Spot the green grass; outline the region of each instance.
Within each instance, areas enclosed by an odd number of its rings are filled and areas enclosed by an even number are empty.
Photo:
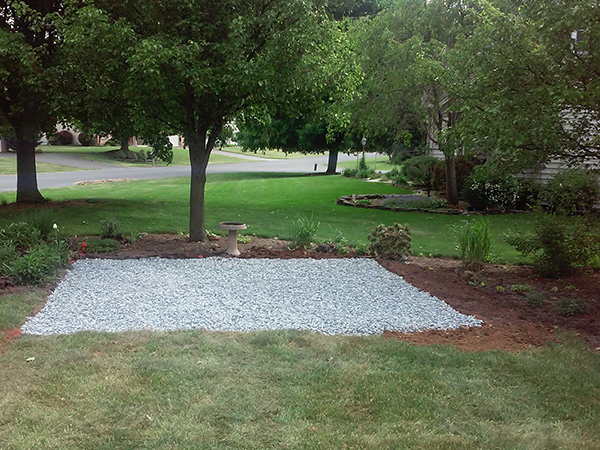
[[[310,156],[306,154],[300,153],[286,153],[282,151],[278,150],[260,150],[256,152],[250,151],[243,151],[241,147],[237,146],[228,146],[221,149],[219,149],[225,152],[236,154],[240,154],[270,159],[287,159],[302,158]]]
[[[43,146],[41,148],[44,153],[71,153],[79,155],[86,159],[106,163],[130,167],[137,167],[152,166],[152,162],[127,162],[115,160],[109,152],[118,149],[118,147],[93,147],[71,146]],[[181,148],[173,148],[173,160],[171,165],[178,166],[182,165],[186,166],[190,164],[188,150]],[[210,161],[211,164],[243,163],[249,161],[232,156],[231,157],[224,155],[211,154]],[[136,152],[140,150],[148,151],[147,147],[131,147],[131,150]],[[158,166],[165,166],[168,164],[158,160],[154,163]]]
[[[374,193],[401,193],[407,190],[380,183],[372,183],[335,176],[304,176],[273,174],[236,174],[209,175],[206,191],[207,228],[214,230],[220,221],[242,221],[249,225],[248,233],[254,233],[261,236],[287,238],[291,237],[292,223],[298,216],[313,217],[321,224],[317,232],[317,239],[332,239],[338,230],[353,244],[366,243],[368,234],[380,223],[388,225],[398,222],[408,224],[412,232],[412,250],[417,254],[459,257],[454,227],[464,220],[474,220],[470,217],[364,209],[335,205],[337,198],[342,195]],[[99,221],[109,216],[120,219],[124,232],[187,232],[188,222],[189,178],[174,178],[102,184],[47,190],[43,194],[54,200],[90,200],[90,204],[76,204],[65,207],[50,207],[62,231],[68,234],[86,235],[99,233]],[[503,262],[521,261],[516,250],[504,242],[504,234],[510,231],[523,233],[533,230],[533,217],[528,214],[516,215],[490,215],[490,225],[492,237],[491,253],[496,261]],[[0,209],[0,225],[19,219],[26,210]],[[14,202],[14,193],[4,193],[0,197]]]
[[[395,168],[399,168],[399,166],[392,165],[389,161],[388,157],[384,155],[373,158],[365,158],[365,161],[370,169],[378,170],[391,170]],[[347,161],[338,163],[338,169],[343,169],[348,168],[352,169],[357,167],[357,163],[355,159],[354,161]]]
[[[53,164],[37,162],[36,165],[37,171],[38,173],[55,172],[63,172],[81,170],[85,170],[72,167]],[[12,158],[0,157],[0,175],[11,175],[16,174],[16,159]]]
[[[12,344],[0,363],[0,449],[160,449],[183,448],[229,449],[460,449],[471,448],[526,449],[597,449],[600,442],[600,357],[576,343],[553,345],[543,350],[514,353],[495,351],[475,354],[444,347],[416,347],[381,337],[364,338],[323,336],[306,332],[272,331],[249,333],[211,333],[198,330],[162,333],[81,333],[69,336],[23,337]]]

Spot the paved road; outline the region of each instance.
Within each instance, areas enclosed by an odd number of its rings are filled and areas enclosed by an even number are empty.
[[[146,167],[126,167],[101,163],[96,163],[103,167],[96,166],[97,170],[88,170],[67,172],[45,173],[38,174],[38,184],[40,189],[72,186],[79,182],[109,179],[149,179],[190,176],[190,166]],[[314,173],[315,163],[318,171],[325,171],[328,159],[327,155],[310,156],[305,158],[287,159],[267,159],[245,155],[240,159],[253,160],[242,163],[220,164],[208,165],[207,174],[245,172]],[[81,161],[87,161],[70,154],[69,158],[65,158],[65,154],[56,154],[46,153],[39,156],[38,160],[55,164],[62,160],[62,165],[85,164]],[[16,187],[16,175],[5,175],[0,177],[0,192],[14,191]],[[339,162],[345,161],[356,160],[356,156],[339,154]],[[366,157],[371,157],[375,154],[367,154]],[[225,153],[229,156],[235,156],[230,153]],[[74,156],[78,161],[73,161]]]

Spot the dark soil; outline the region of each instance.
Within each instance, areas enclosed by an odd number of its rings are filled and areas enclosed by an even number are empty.
[[[451,344],[463,350],[480,351],[495,349],[514,351],[541,346],[553,341],[559,341],[566,331],[578,336],[592,348],[600,350],[600,271],[585,271],[556,280],[538,278],[529,266],[488,265],[478,273],[463,270],[459,261],[444,259],[410,257],[406,263],[384,260],[379,261],[385,268],[401,276],[413,285],[436,296],[464,314],[474,315],[484,321],[483,327],[443,331],[435,330],[417,333],[386,332],[385,336],[417,345]],[[190,242],[185,236],[173,235],[146,235],[132,243],[125,243],[120,250],[96,255],[80,254],[81,258],[87,257],[110,258],[115,259],[156,257],[175,258],[191,258],[215,256],[225,256],[226,238],[222,237],[203,243]],[[289,250],[287,241],[252,237],[250,243],[238,243],[243,258],[335,258],[352,256],[317,252],[313,250]],[[589,305],[586,313],[575,316],[562,316],[555,309],[556,302],[564,297],[577,298]],[[524,286],[532,292],[542,292],[542,304],[538,307],[527,302],[525,293],[513,290],[512,286]],[[0,294],[13,290],[9,280],[0,280]]]

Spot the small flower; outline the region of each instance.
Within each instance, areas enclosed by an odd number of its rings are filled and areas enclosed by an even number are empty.
[[[196,256],[199,258],[202,258],[204,256],[200,254],[201,255]]]
[[[57,224],[55,222],[53,225],[53,229],[57,230],[58,228]]]

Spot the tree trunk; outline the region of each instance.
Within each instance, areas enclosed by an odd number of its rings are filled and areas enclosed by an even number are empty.
[[[455,156],[450,157],[446,156],[446,198],[449,204],[454,205],[458,204],[458,195],[456,175],[455,162]]]
[[[43,202],[44,198],[38,190],[35,158],[36,139],[28,138],[21,136],[17,132],[17,197],[16,199],[18,203],[26,203]]]
[[[129,136],[124,136],[120,138],[121,142],[120,151],[127,153],[129,152]]]
[[[0,152],[4,153],[9,151],[9,149],[8,142],[6,138],[2,137],[1,139],[0,146]]]
[[[336,173],[338,157],[338,150],[334,150],[330,149],[329,154],[328,165],[326,173],[329,174],[334,174]]]
[[[189,148],[190,161],[191,165],[190,194],[190,215],[189,230],[190,240],[195,241],[205,241],[207,237],[205,227],[205,212],[204,205],[206,177],[206,169],[209,161],[210,151],[206,145],[204,136],[194,136],[194,138],[187,140]]]

